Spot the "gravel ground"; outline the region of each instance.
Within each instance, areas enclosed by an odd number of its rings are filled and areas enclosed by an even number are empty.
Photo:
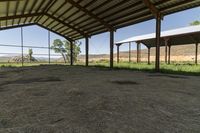
[[[157,73],[149,73],[124,70],[111,70],[104,68],[93,68],[62,66],[41,66],[37,67],[13,68],[0,68],[0,133],[200,133],[200,77],[161,74]]]

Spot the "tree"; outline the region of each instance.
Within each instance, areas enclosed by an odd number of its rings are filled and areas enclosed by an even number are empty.
[[[55,53],[60,53],[62,56],[65,63],[70,62],[71,51],[70,48],[70,42],[68,41],[61,41],[60,39],[56,39],[55,41],[54,39],[53,46],[51,46],[51,49],[53,49]],[[76,63],[79,53],[80,55],[81,51],[80,47],[81,43],[78,44],[78,42],[75,42],[73,45],[73,59]]]
[[[197,20],[191,23],[190,24],[191,26],[200,25],[200,21]]]
[[[32,56],[33,54],[33,50],[31,49],[30,48],[28,52],[29,58],[30,63],[31,62],[33,58]]]

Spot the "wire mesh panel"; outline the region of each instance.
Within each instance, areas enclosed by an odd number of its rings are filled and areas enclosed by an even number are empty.
[[[24,45],[23,47],[20,45],[14,45],[0,44],[0,64],[3,65],[9,65],[18,66],[23,64],[23,66],[39,65],[44,64],[63,64],[65,63],[61,55],[56,53],[52,50],[51,49],[49,54],[49,48],[47,47],[26,46]],[[23,48],[23,52],[22,49]]]
[[[69,62],[65,62],[65,61],[62,55],[58,53],[55,53],[54,50],[51,49],[50,52],[50,64],[69,64]]]
[[[19,64],[21,64],[21,62],[20,62],[22,58],[21,58],[21,48],[16,46],[9,46],[1,44],[0,45],[0,64],[3,65]],[[17,59],[16,57],[20,57],[20,58]]]

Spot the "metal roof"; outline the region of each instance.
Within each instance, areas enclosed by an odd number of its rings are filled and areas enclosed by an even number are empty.
[[[32,24],[37,24],[58,34],[66,38],[74,40],[90,36],[112,30],[114,30],[137,23],[149,20],[154,18],[154,14],[152,12],[151,7],[154,6],[163,16],[184,10],[200,6],[200,0],[0,0],[0,30],[10,28]]]
[[[168,39],[170,43],[170,45],[178,45],[189,44],[193,44],[199,42],[200,42],[200,25],[196,25],[198,26],[190,26],[182,28],[175,29],[161,32],[161,46],[164,46],[165,44],[165,39]],[[156,34],[154,33],[150,33],[152,34],[148,34],[139,36],[132,37],[115,43],[116,44],[120,44],[132,42],[140,42],[149,47],[153,47],[157,46],[155,44]]]

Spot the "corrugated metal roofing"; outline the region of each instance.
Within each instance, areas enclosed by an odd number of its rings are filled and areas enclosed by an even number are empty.
[[[149,8],[145,5],[143,0],[0,0],[0,21],[1,29],[6,29],[6,27],[14,27],[31,24],[37,24],[41,26],[59,34],[67,38],[74,40],[108,31],[111,29],[116,29],[137,23],[149,20],[154,18],[154,17]],[[200,6],[200,0],[148,0],[164,15],[168,15],[180,11]]]
[[[190,26],[182,28],[175,29],[161,32],[161,45],[165,45],[164,41],[166,41],[163,39],[167,39],[169,40],[171,45],[176,45],[191,44],[195,43],[200,42],[200,25],[196,25],[198,26]],[[116,42],[116,44],[120,44],[132,42],[141,42],[145,44],[146,46],[150,47],[154,47],[156,46],[155,43],[156,34],[154,33],[150,33],[152,34],[148,34],[139,36],[135,36],[118,42]]]

